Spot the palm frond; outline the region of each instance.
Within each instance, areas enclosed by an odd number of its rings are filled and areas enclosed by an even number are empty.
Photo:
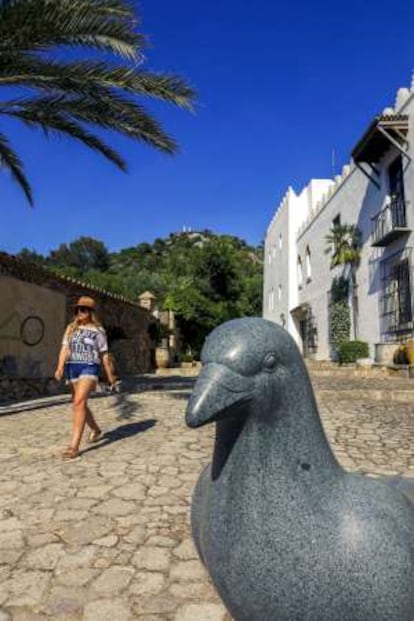
[[[63,110],[78,120],[88,123],[102,126],[108,129],[117,131],[133,139],[142,141],[164,152],[172,154],[179,150],[174,140],[165,133],[160,124],[139,105],[132,101],[112,92],[102,96],[99,101],[84,98],[68,99],[60,104]]]
[[[20,159],[12,148],[6,136],[0,133],[0,165],[8,168],[10,172],[25,194],[30,204],[33,205],[33,197],[30,185],[25,175],[23,165]]]
[[[22,108],[18,110],[9,110],[7,114],[21,120],[27,125],[31,127],[40,126],[48,136],[51,133],[62,134],[80,141],[90,148],[100,153],[123,171],[127,171],[127,165],[121,156],[98,137],[91,133],[74,120],[57,111],[36,109],[34,107],[30,109]]]
[[[0,86],[24,89],[34,94],[0,103],[0,115],[7,115],[20,120],[30,127],[39,127],[46,133],[59,134],[74,138],[103,155],[125,171],[126,165],[120,154],[109,146],[91,130],[91,126],[113,131],[171,154],[177,152],[177,144],[164,130],[160,123],[135,100],[141,96],[155,98],[191,110],[195,96],[193,89],[178,76],[141,70],[140,63],[143,59],[142,52],[146,42],[145,37],[136,31],[139,20],[133,0],[0,0]],[[8,166],[26,193],[31,189],[25,183],[22,165],[3,137],[2,149],[6,151],[2,162]],[[56,55],[56,49],[80,47],[90,55],[85,60],[60,60]],[[91,55],[94,51],[98,51],[98,61]]]
[[[134,94],[155,98],[192,110],[192,102],[195,98],[195,92],[185,81],[177,76],[165,74],[156,74],[139,70],[138,68],[112,65],[106,62],[90,61],[82,61],[67,63],[56,62],[26,54],[11,58],[6,54],[0,54],[0,84],[9,86],[20,85],[50,90],[52,89],[88,95],[100,93],[99,89],[119,89]]]
[[[136,21],[132,6],[123,0],[16,0],[13,2],[3,3],[0,21],[0,51],[15,50],[44,50],[59,46],[82,46],[110,52],[131,59],[139,58],[145,43],[145,38],[135,31]]]
[[[360,258],[361,232],[357,226],[350,224],[337,224],[333,226],[325,237],[326,244],[325,253],[331,253],[331,267],[343,265],[349,265],[354,266],[358,265]]]
[[[136,69],[124,71],[120,67],[107,72],[108,76],[114,83],[118,83],[119,87],[136,94],[139,94],[169,102],[183,108],[193,110],[192,103],[196,96],[196,92],[183,79],[178,76],[170,74],[157,74]]]
[[[0,105],[0,113],[20,118],[26,121],[31,118],[33,123],[40,123],[44,126],[44,119],[54,118],[58,115],[68,120],[100,126],[106,129],[116,131],[130,138],[144,142],[165,152],[172,154],[177,151],[177,146],[174,140],[165,133],[160,124],[147,113],[143,108],[132,101],[110,92],[102,95],[99,100],[82,97],[69,97],[64,95],[39,97],[27,99],[15,99]]]

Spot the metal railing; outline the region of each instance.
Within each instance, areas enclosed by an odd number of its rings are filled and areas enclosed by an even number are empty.
[[[390,203],[372,218],[372,231],[373,245],[385,245],[407,230],[406,209],[406,202],[403,198],[397,197],[399,198],[392,198]]]
[[[380,263],[380,271],[381,285],[379,293],[381,341],[392,341],[404,336],[413,334],[414,326],[413,322],[414,300],[414,287],[413,248],[405,248]]]

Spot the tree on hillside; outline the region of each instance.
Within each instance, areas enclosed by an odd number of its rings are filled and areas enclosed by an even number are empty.
[[[109,254],[104,244],[98,240],[84,237],[67,244],[62,244],[46,258],[46,266],[66,275],[71,275],[100,288],[123,295],[135,301],[143,291],[149,290],[156,295],[158,307],[175,311],[180,328],[185,348],[189,347],[195,354],[199,353],[204,339],[211,330],[222,322],[236,317],[261,315],[262,299],[262,256],[260,248],[248,246],[244,241],[229,235],[216,235],[208,231],[185,234],[173,234],[164,239],[158,238],[151,244],[144,243]]]
[[[98,128],[111,130],[171,154],[177,151],[177,144],[139,102],[142,97],[156,98],[190,110],[195,94],[185,81],[174,75],[146,71],[142,67],[145,38],[135,30],[140,21],[133,3],[128,0],[0,0],[0,86],[7,87],[8,98],[0,102],[0,114],[20,120],[29,127],[42,129],[46,135],[59,135],[71,137],[100,153],[120,168],[126,171],[126,163],[118,152],[112,148],[94,131]],[[24,192],[29,202],[33,204],[33,194],[21,160],[5,134],[0,131],[0,165],[8,170]],[[63,54],[69,48],[77,53],[70,56]]]
[[[216,301],[225,300],[229,302],[234,301],[238,295],[240,280],[238,276],[237,262],[238,256],[237,252],[238,248],[227,239],[221,238],[216,241],[210,243],[203,246],[200,253],[198,264],[196,268],[196,276],[205,286],[204,293]]]
[[[46,261],[45,257],[33,250],[27,248],[23,248],[16,256],[26,262],[34,263],[39,266],[44,266]]]
[[[56,250],[52,250],[48,258],[48,264],[54,267],[63,268],[67,267],[72,268],[80,274],[95,270],[102,272],[108,271],[109,266],[109,253],[103,242],[89,237],[81,237],[68,244],[61,244]]]
[[[111,255],[111,263],[107,275],[114,279],[111,284],[126,287],[129,297],[136,297],[145,290],[151,290],[157,297],[158,305],[175,311],[185,344],[194,352],[199,352],[205,337],[215,326],[228,319],[248,315],[261,315],[262,305],[262,253],[260,248],[251,247],[237,237],[229,235],[216,235],[206,230],[201,232],[171,234],[168,238],[155,240],[153,245],[140,244]]]
[[[164,304],[176,313],[185,344],[198,353],[205,338],[212,329],[226,320],[247,315],[260,315],[262,300],[262,264],[256,260],[256,253],[241,240],[231,236],[217,236],[209,233],[201,246],[196,242],[186,254],[186,276],[184,277],[182,268],[170,279]],[[180,238],[177,242],[177,247],[184,242]]]

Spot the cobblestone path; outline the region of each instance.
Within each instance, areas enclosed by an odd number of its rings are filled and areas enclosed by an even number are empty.
[[[194,431],[186,429],[182,419],[188,391],[173,390],[162,392],[147,392],[95,399],[92,406],[105,433],[100,444],[85,448],[83,455],[72,462],[62,461],[59,456],[70,436],[70,405],[62,405],[0,417],[0,621],[133,621],[231,621],[215,593],[197,557],[190,536],[189,512],[192,489],[201,469],[210,459],[213,426]],[[364,401],[319,398],[324,425],[338,458],[346,468],[373,474],[402,474],[414,477],[414,417],[410,403],[387,403],[369,400],[369,393]]]

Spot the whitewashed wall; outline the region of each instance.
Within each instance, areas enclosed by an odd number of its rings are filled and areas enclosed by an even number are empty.
[[[300,338],[297,326],[290,312],[298,305],[298,272],[296,240],[299,228],[314,210],[318,201],[333,183],[331,180],[312,180],[298,196],[290,187],[277,210],[274,217],[268,229],[265,241],[264,289],[263,298],[263,316],[285,327],[300,345]]]
[[[357,169],[353,169],[339,186],[335,187],[332,193],[303,233],[298,237],[297,250],[301,257],[305,257],[306,248],[309,247],[311,254],[312,275],[309,283],[305,283],[299,295],[300,303],[309,302],[316,322],[317,334],[317,359],[329,359],[331,354],[328,337],[328,295],[333,278],[341,273],[342,268],[330,269],[331,254],[326,253],[327,244],[325,238],[332,226],[332,220],[340,214],[342,224],[358,224],[364,240],[368,240],[371,233],[371,223],[370,216],[376,212],[376,207],[371,210],[367,178]],[[361,317],[359,335],[361,339],[374,342],[378,339],[378,315],[376,294],[377,284],[373,280],[369,265],[370,249],[369,244],[364,243],[361,255],[361,261],[357,276],[360,313]],[[360,292],[369,288],[373,290],[374,295],[370,295],[370,308],[366,307],[366,302],[361,299]],[[370,314],[371,320],[365,323],[364,317],[367,310]],[[367,197],[363,211],[359,208],[365,196]]]
[[[290,308],[289,299],[289,262],[291,252],[289,248],[289,211],[291,202],[295,200],[296,196],[293,190],[289,189],[285,196],[268,229],[265,241],[263,310],[263,316],[283,326],[282,317],[288,322]]]
[[[340,214],[342,224],[356,224],[362,233],[361,261],[357,273],[359,311],[358,338],[368,342],[371,356],[375,355],[375,345],[381,341],[379,318],[380,314],[379,302],[380,288],[380,262],[405,247],[414,246],[414,234],[399,239],[384,248],[372,248],[372,217],[384,208],[388,195],[387,168],[399,152],[391,146],[377,166],[381,174],[379,179],[380,189],[368,180],[359,169],[353,166],[348,174],[347,169],[331,191],[324,199],[318,211],[299,235],[297,242],[297,252],[304,258],[307,245],[311,248],[312,260],[312,280],[302,288],[299,294],[299,303],[308,302],[311,306],[317,324],[318,342],[317,359],[328,359],[331,354],[328,337],[328,293],[333,277],[341,273],[341,268],[330,270],[330,255],[325,253],[326,244],[325,237],[332,225],[333,219]],[[413,164],[403,157],[405,194],[407,205],[407,226],[414,230],[413,196],[414,184]],[[397,111],[414,117],[414,98],[411,94],[404,103],[404,108]],[[409,155],[414,158],[414,126],[411,120],[408,138],[410,143]]]
[[[379,189],[365,177],[361,171],[353,165],[345,166],[341,175],[332,180],[313,180],[298,195],[290,188],[278,209],[269,228],[265,243],[266,257],[264,272],[264,316],[280,323],[280,313],[284,314],[287,320],[287,328],[299,343],[300,339],[291,311],[301,304],[309,304],[316,322],[317,334],[317,359],[329,359],[331,355],[328,334],[328,295],[333,277],[341,274],[342,268],[330,269],[330,254],[325,253],[326,245],[325,237],[331,228],[335,217],[340,214],[341,224],[356,224],[362,233],[361,261],[357,273],[359,311],[358,338],[368,342],[372,357],[375,352],[375,344],[381,342],[379,298],[380,290],[380,262],[405,247],[414,247],[414,233],[399,239],[384,248],[372,248],[372,217],[385,206],[388,195],[387,167],[398,154],[397,148],[389,147],[378,167],[381,173]],[[395,108],[384,111],[384,113],[401,113],[410,115],[408,140],[410,144],[409,154],[414,160],[414,87],[398,91]],[[407,209],[407,226],[414,232],[414,164],[403,157],[405,194]],[[274,262],[269,262],[269,251],[276,243],[280,234],[288,240]],[[297,263],[300,255],[303,268],[303,286],[299,289]],[[310,249],[311,263],[311,278],[307,283],[306,248]],[[272,309],[268,304],[269,292],[273,286],[275,301]],[[282,299],[278,300],[278,287],[281,283],[283,292]]]

